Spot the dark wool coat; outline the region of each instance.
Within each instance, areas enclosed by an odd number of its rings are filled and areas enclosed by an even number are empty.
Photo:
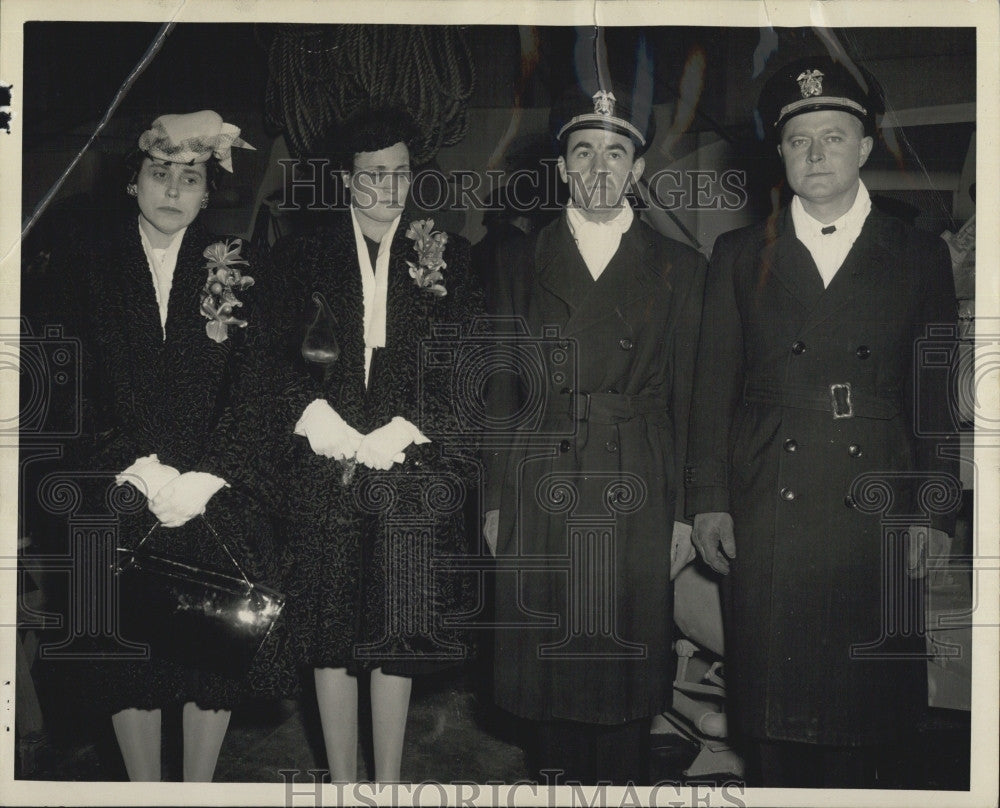
[[[673,521],[685,511],[679,499],[690,391],[706,262],[696,251],[661,236],[637,217],[604,272],[595,283],[574,242],[564,214],[535,236],[513,241],[499,252],[495,314],[520,319],[519,359],[494,372],[493,416],[510,427],[511,446],[489,456],[488,507],[500,509],[497,561],[495,688],[499,705],[529,719],[562,719],[612,725],[657,714],[669,705],[674,670],[670,551]]]
[[[919,339],[928,324],[953,324],[955,300],[947,249],[941,240],[873,210],[846,260],[825,290],[811,255],[795,235],[790,213],[785,209],[769,221],[719,237],[709,271],[688,447],[687,513],[730,512],[734,519],[737,553],[725,582],[727,687],[741,730],[755,737],[838,745],[879,743],[892,738],[926,699],[925,662],[900,659],[899,653],[924,650],[915,628],[922,619],[921,584],[905,576],[897,528],[928,521],[922,507],[934,503],[933,525],[946,529],[960,489],[948,461],[934,456],[938,441],[949,442],[947,371],[919,360]],[[850,383],[854,417],[833,418],[830,385]],[[942,437],[916,439],[918,418],[923,431],[938,429]],[[913,477],[911,470],[937,475]]]
[[[160,461],[181,471],[208,471],[207,454],[227,450],[226,415],[233,349],[246,338],[242,329],[231,328],[228,340],[218,344],[207,336],[199,299],[208,273],[202,251],[215,240],[197,222],[188,227],[181,244],[171,288],[164,340],[150,271],[134,214],[113,232],[103,234],[99,243],[82,249],[73,267],[89,286],[84,373],[98,375],[96,400],[85,401],[85,429],[92,444],[89,467],[100,475],[98,495],[137,458],[156,452]],[[128,707],[153,708],[193,699],[204,708],[230,707],[243,697],[284,694],[294,690],[294,669],[282,651],[281,630],[271,636],[244,680],[188,670],[166,660],[134,663],[108,660],[81,673],[87,696],[113,711]],[[251,580],[281,588],[270,522],[256,506],[234,490],[222,489],[208,502],[205,518],[223,539]],[[152,549],[232,572],[233,567],[196,517],[180,528],[157,528],[147,543]],[[127,483],[115,501],[136,505],[124,508],[118,521],[118,546],[134,547],[157,522],[147,508],[145,497]],[[259,316],[252,286],[237,295],[245,303],[240,314],[254,327]]]
[[[346,667],[353,671],[380,666],[386,673],[413,674],[460,661],[468,655],[467,632],[457,626],[457,616],[469,606],[474,580],[458,573],[453,562],[468,552],[463,507],[480,478],[474,436],[457,421],[466,393],[454,386],[453,361],[428,362],[436,344],[454,348],[482,308],[482,294],[470,283],[469,244],[451,234],[444,251],[446,296],[439,298],[416,286],[406,261],[418,262],[413,241],[405,236],[412,217],[405,212],[392,241],[387,292],[386,347],[374,350],[367,389],[364,377],[363,298],[359,266],[350,214],[343,211],[331,228],[281,241],[272,249],[267,296],[272,309],[264,339],[252,342],[237,411],[257,456],[220,469],[239,480],[285,522],[284,532],[295,559],[289,585],[289,615],[302,662],[315,667]],[[292,434],[307,404],[322,397],[351,425],[365,435],[399,415],[416,425],[432,443],[406,448],[406,461],[382,473],[357,464],[351,481],[345,484],[342,463],[314,454],[306,438]],[[300,354],[305,325],[315,317],[314,291],[323,294],[333,311],[340,358],[326,373],[309,367]]]

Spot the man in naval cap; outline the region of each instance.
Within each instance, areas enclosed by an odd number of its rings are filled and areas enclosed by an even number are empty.
[[[626,197],[641,175],[654,130],[651,100],[607,82],[570,89],[551,110],[550,129],[559,149],[558,170],[571,198],[557,219],[538,232],[508,241],[498,252],[495,311],[522,324],[515,338],[522,352],[512,379],[504,374],[497,422],[512,425],[511,445],[488,456],[485,533],[497,557],[495,692],[499,706],[529,721],[533,767],[544,781],[643,783],[647,778],[650,718],[670,706],[673,678],[671,556],[672,534],[691,530],[683,521],[682,481],[685,435],[706,261],[697,251],[662,236],[640,220]]]
[[[952,531],[960,487],[949,460],[937,450],[955,437],[948,421],[947,374],[926,374],[920,367],[919,340],[937,326],[947,330],[956,319],[955,294],[945,242],[874,209],[860,172],[872,150],[879,99],[862,72],[823,56],[796,61],[773,74],[760,94],[759,115],[775,139],[793,199],[764,222],[722,235],[715,244],[707,282],[688,445],[686,512],[694,518],[693,540],[702,560],[723,578],[729,712],[746,743],[748,785],[868,788],[887,784],[885,762],[898,757],[926,699],[922,591],[927,537],[932,530]],[[944,422],[927,430],[926,417]]]

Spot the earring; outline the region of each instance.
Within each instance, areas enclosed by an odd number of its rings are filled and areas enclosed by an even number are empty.
[[[201,203],[200,208],[203,209],[207,208],[209,200],[209,199],[208,195],[205,195],[202,200]]]
[[[132,197],[137,197],[137,187],[136,183],[129,183],[126,187],[126,194]]]

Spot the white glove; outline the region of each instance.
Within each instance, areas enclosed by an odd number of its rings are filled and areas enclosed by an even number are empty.
[[[132,484],[150,500],[154,498],[161,488],[180,475],[178,469],[160,463],[156,454],[138,458],[132,465],[116,476],[116,484],[120,486],[128,482]]]
[[[208,502],[217,491],[228,484],[225,480],[212,474],[201,472],[186,472],[161,488],[159,492],[149,503],[149,508],[165,528],[180,527],[192,518],[205,512]]]
[[[306,407],[294,429],[294,434],[307,437],[311,448],[317,454],[337,460],[353,458],[362,439],[362,435],[352,427],[323,399],[316,399]]]
[[[361,442],[357,450],[357,461],[369,467],[380,470],[388,470],[395,463],[402,463],[405,459],[404,449],[413,443],[422,444],[431,442],[417,427],[407,420],[397,416],[387,424],[362,437]]]
[[[682,569],[696,557],[696,551],[691,538],[692,534],[692,526],[682,522],[674,521],[671,547],[670,580],[675,579]]]

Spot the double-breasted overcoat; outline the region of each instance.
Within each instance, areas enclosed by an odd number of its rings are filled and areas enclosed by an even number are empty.
[[[636,217],[604,271],[595,282],[575,244],[564,214],[535,236],[514,241],[498,251],[494,310],[507,345],[494,373],[492,441],[507,433],[507,446],[489,451],[487,507],[500,509],[497,551],[495,689],[501,707],[523,717],[615,724],[656,715],[668,706],[673,677],[670,551],[674,516],[683,513],[681,471],[706,260],[694,250],[661,236]]]
[[[837,745],[873,744],[890,740],[926,698],[923,652],[921,582],[907,576],[903,529],[918,524],[946,527],[959,493],[949,460],[936,454],[952,433],[948,420],[948,362],[954,347],[955,300],[947,250],[943,242],[873,208],[841,268],[825,289],[810,253],[797,238],[787,208],[762,223],[720,236],[714,249],[708,279],[688,447],[687,513],[730,512],[735,522],[736,555],[725,583],[727,687],[741,730],[754,737]],[[936,323],[945,330],[943,336],[926,330]]]

